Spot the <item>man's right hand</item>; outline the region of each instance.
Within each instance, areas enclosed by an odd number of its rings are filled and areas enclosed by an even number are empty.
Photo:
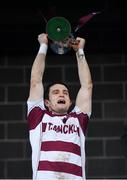
[[[39,35],[38,36],[38,40],[41,45],[43,43],[48,44],[48,35],[44,33],[43,33]]]

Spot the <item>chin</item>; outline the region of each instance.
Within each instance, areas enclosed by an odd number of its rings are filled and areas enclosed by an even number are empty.
[[[56,111],[60,114],[64,114],[67,113],[67,109],[61,109],[63,108],[57,110],[59,111]]]

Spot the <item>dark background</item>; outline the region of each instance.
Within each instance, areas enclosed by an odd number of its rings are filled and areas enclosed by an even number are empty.
[[[23,179],[31,178],[32,174],[31,167],[31,150],[29,142],[28,126],[26,119],[26,103],[29,92],[29,83],[31,66],[38,51],[39,45],[37,40],[38,34],[45,32],[46,23],[41,15],[48,12],[50,7],[54,8],[57,16],[62,16],[68,19],[71,24],[73,29],[79,18],[92,12],[102,12],[95,16],[78,31],[77,36],[85,37],[86,41],[85,52],[91,72],[93,81],[93,106],[91,119],[89,123],[86,135],[86,174],[87,178],[99,178],[103,179],[116,178],[127,178],[127,163],[126,159],[127,155],[127,143],[125,130],[127,126],[127,52],[126,43],[127,37],[126,35],[127,29],[126,1],[108,0],[98,0],[58,1],[48,1],[5,1],[0,6],[0,179]],[[53,53],[49,47],[48,52],[46,70],[44,76],[44,83],[46,84],[54,80],[62,81],[69,84],[71,88],[73,101],[79,88],[79,81],[77,72],[77,68],[74,51],[70,51],[65,55],[58,55]]]
[[[94,52],[98,51],[101,52],[114,52],[118,51],[120,52],[126,51],[126,33],[127,29],[126,25],[127,21],[126,8],[126,4],[125,6],[126,1],[108,0],[98,1],[100,0],[89,0],[67,1],[53,1],[36,1],[35,2],[29,1],[18,1],[14,3],[13,1],[4,1],[0,8],[0,28],[1,50],[2,53],[14,53],[18,52],[22,54],[25,53],[30,53],[35,50],[36,39],[38,34],[45,31],[46,24],[41,14],[45,15],[50,8],[54,8],[57,16],[63,16],[69,20],[72,26],[73,31],[74,26],[77,22],[79,18],[92,12],[102,12],[93,18],[87,23],[78,31],[76,35],[84,36],[87,40],[88,50]]]

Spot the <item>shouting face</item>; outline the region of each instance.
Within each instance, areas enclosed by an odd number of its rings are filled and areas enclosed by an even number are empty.
[[[46,99],[45,102],[46,108],[47,106],[49,110],[53,112],[58,114],[62,114],[66,113],[71,105],[71,102],[69,94],[67,87],[62,84],[55,84],[51,86],[49,92],[49,99]]]

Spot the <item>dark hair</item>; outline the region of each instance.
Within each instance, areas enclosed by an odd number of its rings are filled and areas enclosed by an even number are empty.
[[[63,85],[68,89],[70,98],[71,100],[70,90],[69,86],[65,83],[61,82],[53,82],[49,84],[48,84],[45,89],[44,94],[44,99],[49,99],[49,95],[50,87],[56,84],[60,84]]]

